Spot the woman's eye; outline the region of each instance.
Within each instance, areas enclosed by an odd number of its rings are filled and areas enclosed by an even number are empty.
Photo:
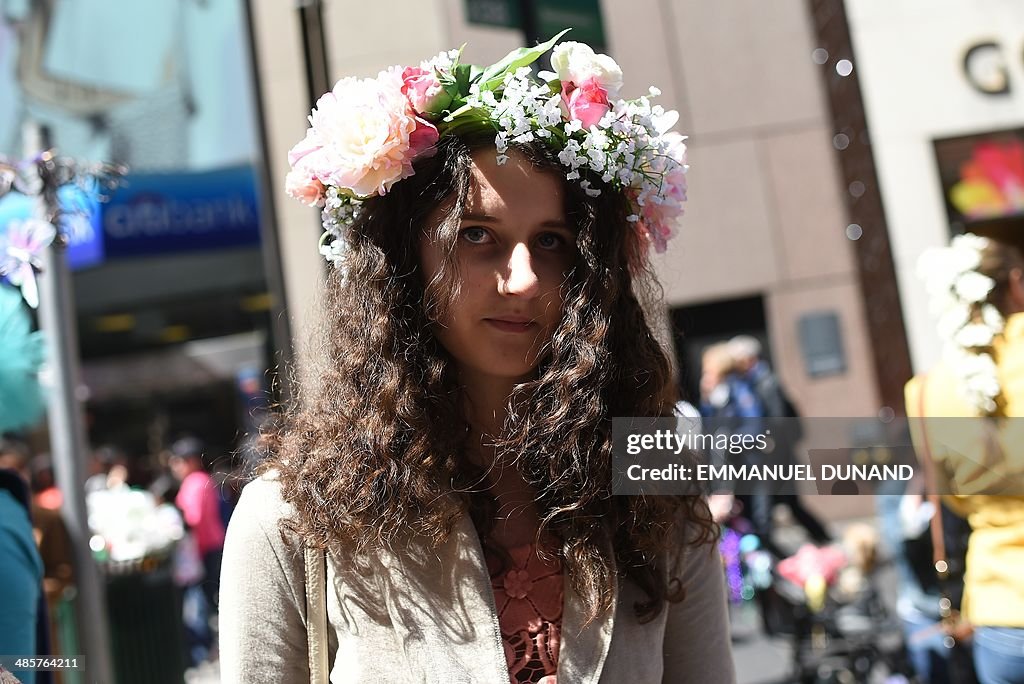
[[[463,238],[472,243],[477,244],[482,244],[486,242],[489,236],[486,230],[480,227],[470,227],[462,230],[460,234]]]
[[[537,238],[537,245],[543,249],[557,249],[563,247],[567,242],[564,237],[556,233],[544,233]]]

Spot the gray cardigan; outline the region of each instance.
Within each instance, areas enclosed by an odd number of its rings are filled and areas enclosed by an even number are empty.
[[[343,562],[330,553],[327,564],[330,683],[473,683],[506,684],[509,679],[490,582],[475,529],[467,515],[458,522],[447,544],[429,554],[385,553],[359,563]],[[687,595],[681,603],[671,603],[651,622],[639,624],[632,608],[645,595],[629,581],[616,591],[613,610],[584,628],[581,600],[566,583],[558,674],[560,684],[676,683],[725,684],[735,682],[721,563],[716,548],[687,546],[673,559],[675,576],[683,581]],[[301,684],[309,681],[307,652],[304,557],[300,544],[279,534],[278,521],[291,511],[282,500],[278,483],[266,476],[247,485],[231,520],[224,549],[220,614],[221,677],[224,684],[278,682]]]

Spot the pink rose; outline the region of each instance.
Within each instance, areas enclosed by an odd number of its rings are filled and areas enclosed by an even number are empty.
[[[310,176],[308,172],[301,168],[294,168],[287,174],[285,184],[287,193],[294,198],[308,205],[323,207],[325,198],[325,186],[318,180]]]
[[[610,108],[607,90],[601,86],[596,77],[591,77],[579,84],[568,82],[562,82],[562,99],[571,120],[578,120],[585,129],[597,124]]]
[[[591,79],[596,79],[598,84],[604,89],[610,99],[617,99],[623,82],[621,69],[613,59],[606,55],[596,53],[586,44],[570,41],[566,41],[555,46],[552,51],[550,61],[553,69],[562,83],[571,82],[578,86]]]
[[[416,129],[409,135],[409,145],[411,153],[416,157],[423,156],[431,156],[433,147],[439,139],[439,133],[437,127],[422,118],[416,117]]]
[[[439,115],[451,101],[451,97],[444,89],[434,73],[419,67],[407,67],[402,74],[402,91],[409,100],[415,112],[422,114]]]

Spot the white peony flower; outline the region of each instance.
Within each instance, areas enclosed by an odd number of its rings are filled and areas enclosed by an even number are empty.
[[[320,97],[309,119],[311,124],[304,139],[289,152],[290,163],[321,183],[346,189],[358,196],[385,194],[395,182],[412,175],[412,161],[415,156],[433,145],[438,139],[437,129],[427,122],[418,119],[402,90],[401,72],[396,67],[380,73],[376,79],[342,78],[331,91]]]

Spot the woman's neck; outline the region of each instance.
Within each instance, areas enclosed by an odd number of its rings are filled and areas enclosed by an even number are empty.
[[[535,501],[536,492],[523,478],[513,455],[498,456],[494,441],[503,431],[513,389],[523,380],[487,377],[470,374],[461,374],[466,400],[464,410],[469,426],[465,457],[472,463],[485,469],[487,489],[497,503],[494,526],[489,535],[493,542],[506,548],[533,542],[538,523]]]
[[[494,463],[495,457],[494,441],[503,433],[508,412],[510,398],[516,386],[522,380],[489,376],[473,371],[462,370],[459,375],[465,395],[463,410],[469,426],[469,437],[467,441],[468,457],[475,464],[488,467]]]

